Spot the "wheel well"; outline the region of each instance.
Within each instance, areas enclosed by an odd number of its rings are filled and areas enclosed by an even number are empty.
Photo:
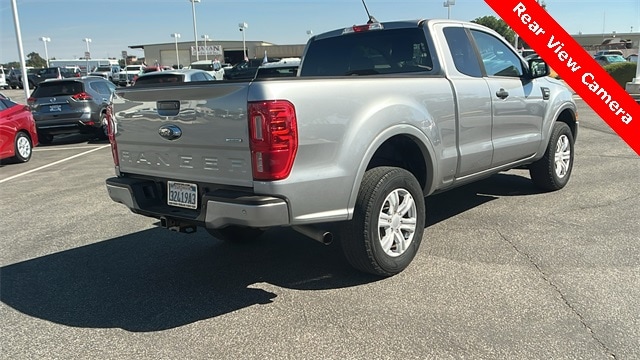
[[[576,115],[574,112],[568,109],[564,109],[559,115],[557,121],[563,122],[566,123],[569,127],[571,131],[574,138],[575,138],[577,129],[576,126],[576,119],[577,121]]]
[[[386,141],[378,148],[367,166],[367,170],[381,166],[392,166],[402,168],[412,173],[416,178],[423,189],[428,180],[427,166],[428,156],[425,160],[425,153],[420,147],[414,139],[408,136],[399,135],[391,138]]]

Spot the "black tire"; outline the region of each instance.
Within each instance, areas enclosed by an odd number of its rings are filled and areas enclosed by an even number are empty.
[[[14,159],[19,162],[25,162],[29,161],[32,155],[33,149],[32,142],[30,138],[26,133],[21,131],[16,134],[14,141],[14,148],[15,152]]]
[[[343,224],[340,233],[340,241],[347,261],[358,270],[380,276],[392,276],[404,270],[411,262],[417,253],[424,233],[425,213],[425,202],[421,186],[413,175],[404,169],[392,167],[376,167],[366,172],[359,190],[352,220]],[[399,210],[389,201],[396,197],[399,201],[398,205],[406,204],[410,205],[407,209]],[[386,251],[383,247],[384,236],[381,237],[382,232],[386,232],[388,241],[385,242]],[[386,222],[380,222],[381,218],[387,218]]]
[[[530,165],[529,170],[531,179],[536,186],[544,190],[551,191],[555,191],[561,189],[568,183],[572,170],[574,159],[574,140],[573,135],[568,125],[563,122],[555,122],[553,129],[547,148],[543,157],[534,163]]]
[[[216,238],[225,242],[234,243],[246,243],[253,242],[263,234],[265,230],[257,228],[253,228],[240,226],[232,226],[234,225],[219,229],[206,229],[209,234]]]
[[[100,126],[101,127],[96,130],[96,134],[97,138],[101,140],[105,140],[108,139],[108,128],[106,118],[106,113],[101,113],[100,118]]]
[[[40,134],[39,132],[38,137],[39,144],[40,143],[46,145],[52,143],[54,136],[50,134]]]

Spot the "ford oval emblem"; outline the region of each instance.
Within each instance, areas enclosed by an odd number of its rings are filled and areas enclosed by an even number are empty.
[[[178,126],[174,125],[165,125],[161,127],[160,127],[158,131],[159,135],[164,138],[168,140],[173,140],[177,139],[181,137],[182,133],[181,129]]]

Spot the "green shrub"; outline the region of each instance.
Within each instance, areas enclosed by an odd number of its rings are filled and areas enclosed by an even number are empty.
[[[612,76],[614,80],[620,84],[623,89],[625,88],[627,82],[631,82],[634,77],[635,77],[637,64],[636,62],[619,62],[610,64],[604,66],[605,71],[606,71]]]

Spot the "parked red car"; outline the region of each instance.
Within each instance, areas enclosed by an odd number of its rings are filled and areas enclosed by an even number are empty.
[[[31,158],[33,147],[38,146],[38,140],[35,122],[28,106],[16,103],[4,96],[0,94],[0,160],[9,159],[19,162],[27,162]]]

